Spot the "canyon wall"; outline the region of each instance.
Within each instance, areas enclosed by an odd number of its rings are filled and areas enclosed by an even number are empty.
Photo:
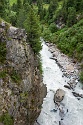
[[[12,26],[3,21],[0,21],[0,65],[0,123],[3,125],[33,125],[35,120],[36,120],[39,115],[41,110],[41,106],[43,101],[43,97],[45,97],[46,93],[46,88],[43,84],[42,79],[42,74],[40,73],[39,66],[39,60],[37,55],[35,55],[29,44],[28,40],[27,35],[24,29],[20,29]]]

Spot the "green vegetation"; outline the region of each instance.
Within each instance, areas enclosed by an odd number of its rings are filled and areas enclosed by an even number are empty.
[[[0,78],[5,78],[7,74],[8,73],[4,70],[5,71],[0,71]]]
[[[1,116],[0,117],[0,122],[1,122],[5,125],[13,125],[14,123],[13,122],[13,118],[7,113],[6,113]]]
[[[6,42],[0,42],[0,63],[4,63],[6,59],[6,50],[7,52],[6,47]]]
[[[27,16],[27,18],[24,23],[24,26],[27,32],[27,36],[30,44],[36,54],[39,54],[39,51],[42,49],[41,44],[39,38],[40,38],[40,34],[39,23],[37,17],[36,17],[34,12],[32,8],[31,7]]]
[[[44,39],[54,43],[55,44],[57,44],[58,48],[64,53],[72,57],[81,62],[83,61],[83,29],[83,0],[41,0],[13,0],[15,1],[10,0],[10,4],[8,0],[1,0],[0,5],[1,10],[0,13],[0,17],[4,18],[5,20],[9,22],[13,25],[21,28],[25,28],[27,33],[27,38],[35,54],[39,55],[39,51],[42,49],[39,39],[42,31],[42,37],[43,35]],[[41,62],[40,60],[39,66],[40,72],[41,70]],[[0,59],[0,60],[4,60],[6,59]],[[41,29],[41,33],[40,31]]]
[[[72,27],[63,32],[59,34],[58,33],[58,37],[56,41],[54,42],[56,42],[58,46],[61,50],[63,53],[68,54],[68,55],[78,59],[80,62],[83,58],[83,20],[80,21],[80,22],[76,24]]]
[[[15,82],[19,84],[20,84],[21,80],[21,76],[20,75],[17,71],[13,70],[12,71],[10,75],[11,79]]]
[[[20,93],[21,100],[19,101],[24,102],[27,100],[28,96],[28,92],[26,91],[27,92]]]
[[[11,6],[15,3],[17,3],[17,0],[10,0],[10,4]]]
[[[43,73],[42,66],[41,58],[40,57],[42,56],[39,56],[38,61],[38,68],[41,74]]]
[[[5,79],[7,75],[9,75],[13,81],[14,82],[18,83],[16,84],[20,84],[20,83],[22,79],[21,80],[21,76],[17,71],[13,70],[10,71],[9,69],[5,69],[2,71],[0,71],[0,78],[4,79],[4,77]]]
[[[80,74],[80,80],[83,84],[83,70]]]

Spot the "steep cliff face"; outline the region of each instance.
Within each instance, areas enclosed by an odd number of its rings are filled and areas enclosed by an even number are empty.
[[[13,27],[6,23],[2,21],[0,23],[0,66],[0,123],[2,123],[5,125],[33,125],[34,122],[38,116],[41,110],[41,107],[44,95],[45,95],[45,88],[42,82],[42,76],[38,68],[39,64],[38,61],[38,57],[35,55],[34,54],[28,42],[27,43],[27,38],[26,33],[24,29],[20,29]]]

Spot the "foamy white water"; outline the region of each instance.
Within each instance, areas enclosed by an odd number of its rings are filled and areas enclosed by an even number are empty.
[[[41,53],[42,62],[43,68],[43,81],[45,85],[46,83],[47,89],[47,94],[46,99],[45,97],[43,102],[42,109],[42,110],[38,119],[39,120],[37,120],[40,125],[59,125],[59,121],[61,121],[61,125],[83,125],[83,99],[79,100],[77,100],[77,98],[73,96],[72,91],[66,88],[64,88],[64,85],[66,85],[68,80],[69,80],[68,78],[64,77],[62,77],[63,73],[62,72],[54,60],[53,60],[49,58],[53,55],[47,50],[49,49],[47,45],[46,46],[44,42],[42,43],[43,47]],[[58,89],[60,88],[63,89],[65,92],[65,97],[63,101],[62,102],[61,107],[65,108],[64,109],[65,115],[63,120],[61,120],[61,118],[59,114],[59,110],[56,111],[58,112],[53,112],[53,109],[55,109],[55,105],[53,100],[54,94],[54,92]],[[81,91],[82,94],[83,92],[83,90],[80,90],[79,85],[77,88],[76,86],[76,90],[80,92]],[[68,108],[68,113],[67,111]]]

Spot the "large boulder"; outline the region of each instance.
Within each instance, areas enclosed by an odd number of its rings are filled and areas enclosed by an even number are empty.
[[[56,103],[57,102],[61,102],[63,99],[65,95],[65,91],[61,89],[57,89],[56,93],[54,95],[54,102]]]

